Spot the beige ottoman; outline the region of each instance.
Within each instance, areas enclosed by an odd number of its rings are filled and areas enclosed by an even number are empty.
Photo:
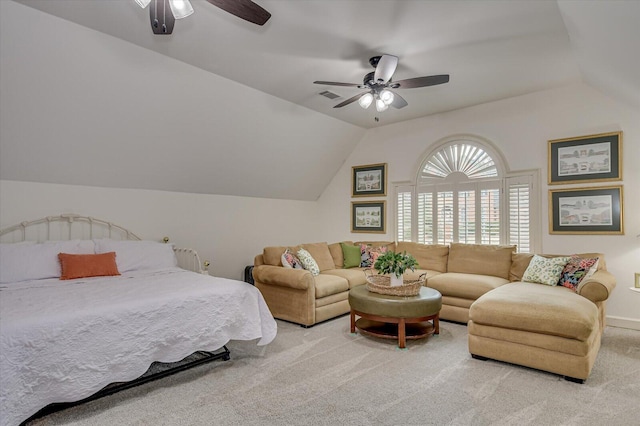
[[[468,327],[468,340],[469,350],[473,357],[479,359],[494,359],[563,375],[568,380],[582,383],[589,376],[599,349],[602,330],[599,319],[599,312],[595,303],[567,288],[530,283],[511,283],[495,289],[478,298],[470,307]]]
[[[359,286],[351,289],[349,293],[349,302],[351,309],[351,332],[355,333],[357,327],[362,333],[377,337],[398,339],[398,348],[406,348],[406,339],[416,339],[426,337],[432,334],[439,334],[439,312],[442,306],[442,295],[436,290],[422,286],[419,294],[415,296],[392,296],[371,292],[364,286]],[[361,316],[356,322],[355,315]]]

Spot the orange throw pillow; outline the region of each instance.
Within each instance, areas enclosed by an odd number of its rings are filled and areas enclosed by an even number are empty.
[[[59,253],[58,256],[60,263],[62,273],[60,279],[63,280],[101,276],[115,276],[120,275],[115,261],[116,253],[113,252],[98,254],[75,254]]]

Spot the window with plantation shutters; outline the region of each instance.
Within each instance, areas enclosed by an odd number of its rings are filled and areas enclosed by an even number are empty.
[[[466,139],[453,138],[428,155],[422,163],[415,185],[397,191],[397,241],[415,241],[425,244],[447,244],[453,242],[473,244],[516,244],[519,252],[530,252],[535,250],[534,226],[535,222],[532,218],[535,214],[536,201],[533,190],[539,171],[530,171],[519,173],[506,173],[499,155],[484,141],[470,137]]]

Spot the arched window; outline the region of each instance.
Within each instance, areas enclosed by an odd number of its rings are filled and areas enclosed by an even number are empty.
[[[400,241],[415,241],[426,244],[446,244],[453,242],[484,244],[517,244],[519,251],[528,252],[532,250],[532,195],[536,171],[510,175],[500,155],[489,142],[475,136],[466,136],[446,139],[425,155],[420,165],[418,175],[414,184],[397,187],[397,233],[396,238]]]

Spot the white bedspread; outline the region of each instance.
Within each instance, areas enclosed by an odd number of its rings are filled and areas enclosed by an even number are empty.
[[[133,380],[143,374],[153,361],[170,362],[178,361],[198,350],[216,351],[230,340],[250,340],[260,338],[258,345],[268,344],[275,338],[277,326],[261,294],[255,287],[243,282],[197,274],[177,268],[163,270],[131,272],[118,277],[103,277],[65,281],[56,279],[40,280],[0,286],[0,425],[16,425],[50,403],[76,401],[91,395],[110,383]]]

